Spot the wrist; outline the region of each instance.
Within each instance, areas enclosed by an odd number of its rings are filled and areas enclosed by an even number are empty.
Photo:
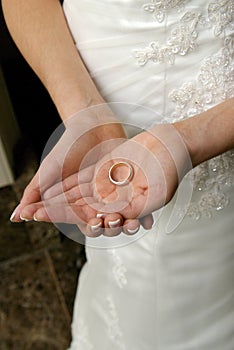
[[[89,88],[85,86],[81,89],[80,84],[75,81],[68,81],[66,82],[58,83],[55,88],[48,88],[48,91],[51,91],[51,97],[55,105],[62,120],[65,121],[76,114],[83,110],[96,105],[103,104],[104,100],[100,94],[96,90],[93,86]]]
[[[200,151],[203,147],[202,146],[202,135],[196,134],[195,126],[191,117],[188,119],[182,121],[176,122],[172,124],[179,134],[187,148],[193,167],[197,165],[201,162]],[[199,137],[196,136],[199,135]]]
[[[157,153],[157,150],[160,149],[160,156],[162,159],[162,163],[169,161],[168,159],[172,160],[176,169],[180,181],[186,173],[191,170],[193,166],[191,158],[190,151],[188,145],[183,136],[176,127],[172,124],[161,124],[156,126],[149,130],[149,134],[151,135],[151,144],[153,145],[152,149]],[[164,152],[161,151],[164,149]]]
[[[234,121],[233,117],[234,113],[234,98],[231,98],[221,103],[200,114],[173,124],[183,139],[189,151],[193,166],[198,165],[203,162],[221,154],[233,148],[234,146]]]

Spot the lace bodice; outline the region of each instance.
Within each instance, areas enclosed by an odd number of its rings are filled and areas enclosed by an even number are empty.
[[[177,10],[180,18],[179,23],[173,28],[165,44],[161,44],[157,41],[150,42],[145,48],[134,50],[134,55],[140,67],[150,63],[157,64],[167,63],[171,65],[176,64],[176,58],[178,55],[187,57],[198,46],[199,36],[199,30],[205,28],[211,30],[216,37],[222,36],[223,40],[223,46],[218,52],[202,61],[199,73],[195,79],[173,89],[169,92],[168,97],[174,104],[174,112],[168,117],[164,118],[164,122],[174,122],[201,113],[209,108],[211,105],[219,103],[234,96],[234,39],[232,33],[234,26],[234,3],[232,0],[212,1],[201,11],[201,9],[194,11],[186,11],[186,5],[187,1],[180,0],[176,1],[158,1],[154,0],[145,4],[141,7],[159,22],[165,21],[170,12]],[[200,199],[192,202],[185,208],[179,208],[179,214],[183,216],[186,212],[188,216],[198,219],[202,216],[211,217],[213,210],[221,210],[229,203],[229,199],[226,188],[232,186],[234,182],[234,177],[233,173],[234,165],[234,151],[230,151],[198,166],[193,172],[188,175],[193,183],[194,190],[201,192]]]

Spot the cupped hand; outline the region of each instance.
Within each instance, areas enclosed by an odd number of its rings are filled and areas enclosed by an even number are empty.
[[[159,125],[151,130],[143,132],[131,139],[122,142],[94,165],[93,161],[99,153],[100,145],[88,153],[81,164],[82,169],[75,179],[74,175],[59,183],[45,193],[45,201],[26,208],[32,214],[40,221],[46,221],[76,223],[84,234],[91,236],[97,236],[101,234],[110,236],[117,235],[122,231],[128,234],[134,234],[145,219],[145,228],[152,226],[152,213],[168,202],[173,196],[181,179],[191,167],[189,153],[180,135],[172,125]],[[109,176],[109,167],[119,162],[127,162],[133,168],[133,176],[130,182],[122,187],[111,182]],[[113,176],[119,181],[126,177],[127,168],[123,167],[117,167]],[[61,193],[61,187],[66,190]]]
[[[49,140],[45,148],[42,162],[37,172],[31,181],[25,189],[21,200],[11,217],[11,221],[16,222],[20,222],[24,220],[28,220],[31,218],[24,215],[23,210],[28,205],[39,202],[47,190],[55,184],[72,175],[77,173],[83,158],[87,153],[91,149],[98,144],[101,144],[104,140],[115,139],[125,139],[125,133],[120,123],[117,121],[112,112],[106,104],[104,104],[80,112],[76,115],[69,118],[67,122],[58,127]],[[60,135],[65,126],[65,130],[57,142],[59,135]]]

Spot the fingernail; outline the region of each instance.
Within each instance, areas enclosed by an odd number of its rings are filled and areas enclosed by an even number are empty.
[[[97,213],[96,218],[105,218],[106,214],[104,213]]]
[[[127,232],[130,234],[134,234],[138,232],[139,231],[139,227],[135,228],[137,229],[127,229]]]
[[[33,220],[37,222],[38,220],[35,214],[34,213]]]
[[[121,220],[119,219],[118,219],[114,221],[109,221],[109,227],[112,228],[118,227],[119,223],[120,225]]]
[[[26,222],[30,221],[30,219],[24,218],[20,213],[20,219]]]
[[[102,227],[102,222],[97,223],[99,224],[93,225],[91,226],[91,230],[93,233],[97,233],[101,231],[100,230]]]
[[[18,204],[14,209],[10,217],[10,221],[14,222],[14,221],[16,214],[18,208],[20,204]]]
[[[10,221],[13,222],[14,216],[15,218],[16,210],[14,210],[10,217]]]

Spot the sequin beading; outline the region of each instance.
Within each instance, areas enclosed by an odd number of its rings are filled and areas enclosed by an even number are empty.
[[[210,108],[211,104],[219,103],[234,96],[234,63],[233,59],[234,51],[234,39],[229,37],[224,40],[224,47],[220,52],[206,59],[203,63],[197,81],[184,83],[181,88],[172,90],[169,97],[175,105],[175,112],[168,118],[163,121],[168,122],[174,122],[201,113]],[[213,210],[220,210],[226,207],[229,203],[228,188],[234,185],[234,176],[233,172],[234,166],[234,150],[231,150],[200,165],[187,175],[193,183],[194,192],[200,192],[199,200],[190,202],[186,208],[179,208],[179,215],[183,216],[186,212],[188,216],[198,220],[201,217],[211,217]]]
[[[177,55],[184,56],[193,51],[196,46],[196,42],[199,34],[199,28],[213,28],[214,34],[216,36],[220,36],[227,29],[234,30],[234,0],[224,0],[222,1],[216,1],[209,4],[203,16],[200,12],[191,11],[187,11],[181,18],[178,25],[172,30],[165,44],[162,44],[158,41],[153,41],[143,48],[133,50],[133,54],[139,66],[143,66],[150,61],[154,63],[165,63],[174,64]],[[149,12],[154,13],[159,22],[163,22],[167,13],[170,9],[177,8],[184,5],[185,1],[158,1],[154,0],[150,3],[143,5],[144,10]]]
[[[151,2],[149,2],[143,5],[143,10],[153,15],[154,18],[160,23],[164,21],[167,11],[171,9],[179,9],[184,5],[185,1],[186,0],[167,0],[165,1],[151,0]]]
[[[176,64],[176,57],[190,55],[198,46],[198,41],[201,30],[210,30],[213,35],[223,42],[223,48],[218,52],[208,57],[202,62],[198,76],[193,80],[188,81],[170,91],[168,97],[174,106],[174,112],[165,118],[163,122],[172,123],[199,114],[224,101],[234,96],[234,41],[233,37],[234,21],[234,0],[214,0],[198,11],[185,11],[179,21],[171,31],[165,45],[155,40],[143,48],[134,50],[133,54],[139,66],[143,67],[150,62],[157,64]],[[178,208],[178,216],[187,215],[195,219],[212,216],[213,211],[218,211],[226,207],[230,200],[227,189],[234,185],[234,151],[229,151],[198,166],[187,175],[193,186],[194,194],[190,203],[186,207]],[[174,9],[185,9],[185,1],[161,1],[153,0],[143,6],[143,10],[149,13],[159,22],[163,22]]]
[[[184,16],[181,19],[179,24],[171,33],[165,45],[160,44],[158,41],[153,41],[146,47],[142,49],[137,49],[133,52],[136,59],[139,65],[143,66],[150,61],[157,63],[162,63],[166,62],[170,64],[174,63],[176,55],[184,56],[188,53],[193,50],[196,45],[196,40],[198,36],[197,26],[198,26],[200,15],[195,12],[186,12]]]

